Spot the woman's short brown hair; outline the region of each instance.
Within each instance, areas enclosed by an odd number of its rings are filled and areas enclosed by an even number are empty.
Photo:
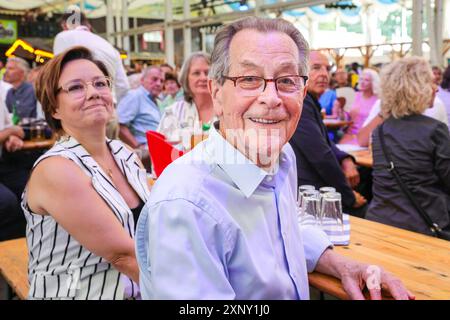
[[[54,118],[53,115],[58,108],[57,101],[57,97],[60,77],[63,69],[68,62],[81,59],[93,62],[102,72],[105,76],[109,76],[107,69],[103,63],[94,59],[90,50],[84,47],[79,46],[73,47],[59,54],[45,64],[38,74],[35,84],[36,97],[42,105],[42,109],[45,115],[46,120],[50,127],[58,133],[63,133],[63,131],[60,120]]]

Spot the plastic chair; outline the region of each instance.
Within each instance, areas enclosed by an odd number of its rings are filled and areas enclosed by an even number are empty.
[[[158,178],[165,168],[172,162],[183,155],[184,152],[175,148],[169,143],[164,139],[164,136],[157,132],[153,131],[147,131],[146,134],[150,155],[151,160],[153,165],[153,169],[156,176]]]

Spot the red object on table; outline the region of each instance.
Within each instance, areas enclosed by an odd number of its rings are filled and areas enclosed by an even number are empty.
[[[155,131],[147,131],[146,134],[150,155],[151,160],[153,165],[153,169],[156,176],[158,178],[165,168],[172,162],[183,155],[184,152],[175,148],[167,141],[163,135]]]

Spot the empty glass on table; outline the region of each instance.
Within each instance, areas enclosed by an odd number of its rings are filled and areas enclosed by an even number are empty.
[[[336,189],[334,187],[324,186],[326,187],[321,187],[319,190],[320,194],[323,195],[324,193],[331,192],[336,192]]]
[[[307,190],[315,190],[315,186],[311,185],[302,185],[298,187],[298,204],[299,208],[302,208],[302,193]]]
[[[301,212],[302,216],[308,214],[312,216],[317,220],[319,218],[320,214],[320,195],[319,191],[310,189],[309,189],[302,192],[302,201]]]
[[[339,225],[343,226],[342,205],[342,198],[340,193],[336,192],[328,192],[321,195],[320,217],[319,215],[321,223],[328,218],[330,218],[337,221]]]

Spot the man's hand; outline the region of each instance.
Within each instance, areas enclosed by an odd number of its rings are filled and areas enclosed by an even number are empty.
[[[10,152],[14,152],[19,150],[22,149],[23,145],[23,140],[18,137],[15,135],[10,135],[5,143],[5,146],[6,150]]]
[[[353,208],[359,208],[366,204],[367,202],[367,201],[361,194],[354,190],[353,191],[355,197],[355,201],[353,205]]]
[[[402,282],[397,278],[391,274],[385,271],[381,267],[374,265],[369,265],[352,260],[336,253],[332,249],[327,249],[322,255],[315,269],[319,272],[331,275],[341,280],[343,287],[351,300],[365,300],[362,290],[366,287],[369,291],[371,300],[382,300],[381,289],[386,290],[395,300],[414,300],[415,296],[405,288]]]
[[[13,126],[9,128],[10,130],[10,134],[19,137],[20,139],[24,139],[25,135],[24,131],[21,126]]]
[[[358,172],[356,167],[352,159],[350,158],[345,158],[341,163],[341,167],[347,180],[352,188],[356,187],[359,184],[360,180],[359,172]]]

